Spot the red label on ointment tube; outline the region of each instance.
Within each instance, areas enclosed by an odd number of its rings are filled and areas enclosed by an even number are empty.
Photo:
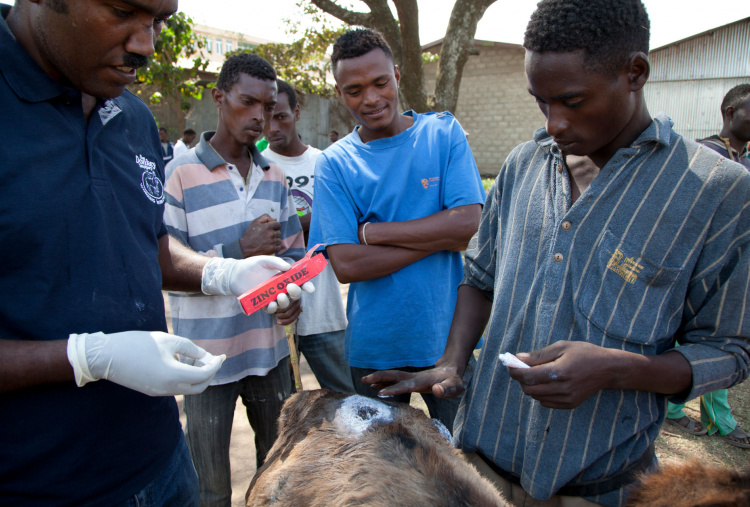
[[[279,294],[287,293],[287,284],[294,283],[300,286],[318,275],[328,263],[325,256],[321,254],[313,255],[315,250],[322,245],[316,245],[308,251],[304,258],[292,265],[290,269],[273,276],[237,298],[245,313],[249,315],[275,301]]]

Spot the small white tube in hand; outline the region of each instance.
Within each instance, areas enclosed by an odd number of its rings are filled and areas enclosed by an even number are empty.
[[[507,367],[520,368],[530,368],[530,366],[523,362],[514,355],[510,353],[506,352],[499,355],[499,359],[503,364],[503,365]]]

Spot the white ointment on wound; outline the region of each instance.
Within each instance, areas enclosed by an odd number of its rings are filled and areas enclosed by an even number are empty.
[[[394,421],[394,413],[393,408],[381,402],[358,395],[354,395],[345,399],[336,411],[334,418],[334,424],[342,431],[356,437],[360,437],[362,434],[373,426],[384,426]]]

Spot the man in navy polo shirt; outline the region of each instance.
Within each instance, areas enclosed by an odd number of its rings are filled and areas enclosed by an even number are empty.
[[[207,258],[170,239],[163,224],[164,170],[156,124],[146,106],[124,88],[135,80],[135,69],[146,64],[165,19],[177,10],[177,0],[106,1],[100,0],[18,0],[13,8],[0,8],[0,145],[0,266],[0,415],[0,502],[4,505],[197,505],[197,479],[185,445],[173,394],[200,393],[208,384],[223,361],[185,339],[167,333],[161,288],[229,295],[241,293],[289,265],[280,259],[259,256],[243,260]]]

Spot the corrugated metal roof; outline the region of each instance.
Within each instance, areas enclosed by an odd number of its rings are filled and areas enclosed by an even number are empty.
[[[720,105],[726,93],[737,84],[750,83],[750,17],[669,45],[649,53],[651,72],[644,93],[649,110],[653,114],[664,112],[675,121],[675,130],[690,139],[699,139],[718,133],[722,125]]]
[[[649,56],[652,65],[650,81],[673,81],[702,79],[743,77],[750,76],[750,19],[746,19],[666,47],[651,52]]]
[[[659,112],[665,112],[675,123],[674,127],[677,132],[690,139],[699,139],[718,133],[722,126],[722,120],[720,110],[720,105],[726,92],[733,87],[750,81],[750,79],[732,78],[724,79],[666,82],[648,82],[644,90],[645,99],[652,116]]]

